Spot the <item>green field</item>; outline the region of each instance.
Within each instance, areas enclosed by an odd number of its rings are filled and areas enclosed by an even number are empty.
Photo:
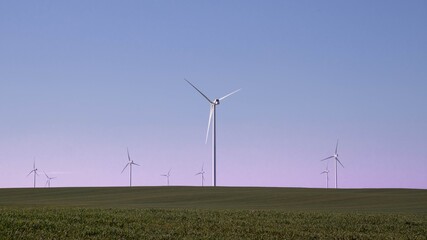
[[[302,239],[427,239],[427,191],[410,189],[341,189],[337,190],[290,188],[250,188],[220,187],[216,188],[184,187],[147,187],[117,188],[78,188],[0,189],[0,239],[184,239]]]

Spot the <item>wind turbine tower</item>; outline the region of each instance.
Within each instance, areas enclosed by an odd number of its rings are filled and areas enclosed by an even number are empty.
[[[201,175],[201,179],[202,187],[204,186],[204,174],[205,172],[203,168],[204,166],[203,164],[202,167],[201,171],[195,174],[197,177],[197,175]]]
[[[335,162],[335,188],[338,188],[337,171],[338,167],[337,165],[338,163],[344,168],[343,164],[341,162],[338,158],[338,139],[337,141],[335,151],[334,155],[333,155],[321,160],[322,161],[327,160],[333,158],[334,158]]]
[[[51,180],[57,178],[55,177],[50,177],[44,172],[45,175],[47,179],[45,186],[48,186],[50,189],[51,185]]]
[[[167,178],[167,184],[169,187],[169,181],[171,169],[170,169],[167,174],[164,174],[160,175],[163,176]]]
[[[218,99],[212,100],[210,99],[204,94],[196,87],[190,82],[186,79],[183,79],[188,83],[196,90],[209,102],[210,106],[210,111],[208,125],[206,137],[206,144],[208,137],[211,123],[212,121],[212,185],[216,187],[216,106],[220,104],[220,100],[221,101],[235,93],[241,90],[241,89],[236,90]]]
[[[129,166],[130,171],[129,186],[130,187],[132,187],[132,165],[140,166],[140,165],[136,163],[132,160],[131,160],[128,148],[127,147],[128,162],[123,169],[121,173],[123,173],[124,170]]]
[[[321,174],[326,174],[326,188],[328,189],[329,188],[328,185],[329,179],[329,175],[328,164],[325,171],[324,169],[323,173],[322,171]]]
[[[35,158],[33,162],[33,167],[32,171],[29,172],[27,176],[27,177],[32,173],[34,173],[34,189],[36,186],[36,176],[39,174],[37,173],[38,169],[36,167],[35,162]]]

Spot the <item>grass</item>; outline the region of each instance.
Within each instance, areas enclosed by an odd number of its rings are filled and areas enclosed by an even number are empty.
[[[53,188],[23,189],[0,189],[0,206],[15,207],[68,207],[125,208],[175,208],[192,209],[248,209],[294,211],[335,212],[400,213],[427,214],[427,190],[403,189],[330,189],[280,188],[219,187],[215,188],[209,187],[135,187],[131,188],[123,187],[106,188]]]
[[[327,213],[294,212],[290,213],[270,210],[201,210],[169,209],[110,209],[76,208],[27,208],[25,209],[12,209],[0,210],[0,236],[5,239],[185,239],[293,239],[297,238],[320,239],[425,239],[427,235],[427,220],[425,216],[410,216],[402,215]]]
[[[187,187],[139,187],[137,188],[63,188],[41,189],[0,189],[0,239],[427,239],[427,191],[406,189],[366,189],[336,190],[285,188],[234,188],[229,187],[211,188]]]

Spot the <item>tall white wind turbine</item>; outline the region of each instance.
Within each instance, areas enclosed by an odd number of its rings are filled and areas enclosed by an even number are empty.
[[[329,179],[329,175],[328,164],[327,164],[326,168],[327,169],[320,173],[321,174],[326,174],[326,188],[328,189],[329,188],[328,185]]]
[[[38,169],[36,167],[35,162],[35,158],[33,162],[33,167],[32,171],[29,172],[27,176],[27,177],[32,173],[34,173],[34,189],[36,186],[36,176],[39,174],[37,173]]]
[[[202,187],[204,186],[204,174],[205,172],[203,168],[204,168],[204,164],[203,163],[201,171],[195,174],[195,176],[200,175],[201,175],[201,179]]]
[[[335,162],[335,188],[338,188],[337,173],[337,163],[338,163],[344,168],[343,164],[342,164],[338,158],[338,139],[337,141],[335,151],[334,155],[333,155],[321,160],[322,161],[327,160],[333,158],[334,158]]]
[[[51,184],[51,180],[57,178],[55,177],[50,177],[44,172],[45,175],[47,179],[45,186],[48,186],[50,189]]]
[[[171,169],[170,169],[167,174],[164,174],[160,175],[163,176],[167,178],[167,184],[169,187],[169,181]]]
[[[128,162],[123,169],[121,173],[123,173],[123,172],[129,165],[130,172],[130,176],[129,181],[130,181],[129,185],[131,188],[132,184],[132,165],[140,166],[140,165],[136,163],[132,160],[131,160],[128,148],[127,147]]]
[[[185,80],[196,90],[209,102],[210,106],[210,111],[208,124],[206,138],[206,144],[208,137],[211,123],[212,121],[212,185],[216,187],[216,106],[220,104],[220,100],[221,101],[235,93],[241,90],[241,89],[236,90],[218,99],[212,100],[214,101],[211,100],[196,87],[190,82],[186,79]]]

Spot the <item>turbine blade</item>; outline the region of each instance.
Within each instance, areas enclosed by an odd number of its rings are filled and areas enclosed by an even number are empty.
[[[46,177],[49,178],[49,176],[43,171]]]
[[[338,158],[336,158],[336,162],[337,160],[339,164],[344,168],[343,164],[342,164]]]
[[[196,173],[195,176],[200,175],[202,173],[200,172],[198,173]]]
[[[132,162],[133,165],[141,166],[139,164]]]
[[[35,156],[33,159],[33,169],[35,169]]]
[[[129,164],[130,163],[127,163],[121,172],[122,174],[123,172],[127,167]]]
[[[207,130],[206,135],[205,144],[206,144],[208,140],[210,127],[211,121],[213,114],[213,110],[214,106],[212,103],[210,107],[210,112],[209,117]]]
[[[337,140],[335,152],[335,154],[337,154],[338,144],[338,138]]]
[[[31,171],[26,175],[28,176],[35,170],[31,170],[33,171]]]
[[[129,163],[131,161],[129,151],[127,147],[127,152]]]
[[[224,96],[219,99],[220,101],[236,93],[242,89],[238,89]]]
[[[168,176],[170,176],[171,168],[168,172]]]
[[[335,156],[332,156],[325,158],[320,161],[322,161],[333,158]]]
[[[214,103],[204,94],[196,87],[190,82],[186,79],[184,77],[185,82],[186,81],[195,89],[204,97],[208,100],[207,101],[211,103],[212,104]]]

